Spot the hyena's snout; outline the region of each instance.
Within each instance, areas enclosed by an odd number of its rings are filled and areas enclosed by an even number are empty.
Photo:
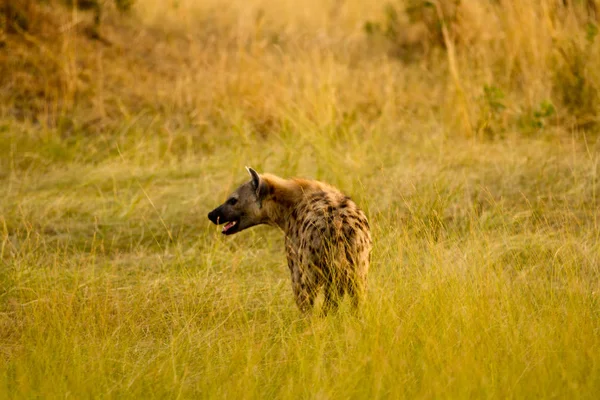
[[[228,209],[227,205],[221,205],[212,211],[208,213],[208,219],[216,225],[225,224],[223,228],[222,233],[228,235],[238,232],[240,229],[240,220],[239,216],[235,213]]]
[[[218,225],[219,224],[219,220],[222,220],[222,217],[220,217],[219,208],[216,208],[208,213],[208,219],[213,223]]]

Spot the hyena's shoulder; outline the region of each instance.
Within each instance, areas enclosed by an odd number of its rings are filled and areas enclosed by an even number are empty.
[[[318,190],[307,194],[300,200],[292,213],[290,222],[297,225],[297,230],[300,235],[316,234],[323,235],[330,237],[334,234],[343,236],[347,239],[352,239],[358,236],[365,236],[370,240],[369,224],[365,214],[350,197],[331,187],[326,187],[325,190]]]

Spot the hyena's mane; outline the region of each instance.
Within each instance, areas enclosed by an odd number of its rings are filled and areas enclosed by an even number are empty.
[[[262,174],[261,178],[266,186],[266,195],[262,203],[263,209],[267,217],[273,224],[284,228],[285,223],[296,206],[304,201],[306,197],[315,192],[324,191],[332,193],[339,193],[337,189],[323,182],[298,178],[286,179],[270,174]]]

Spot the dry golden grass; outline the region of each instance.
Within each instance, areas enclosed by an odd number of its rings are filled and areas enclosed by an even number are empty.
[[[163,2],[139,0],[131,15],[119,15],[108,1],[98,41],[90,36],[90,13],[29,1],[27,30],[2,25],[0,67],[0,398],[62,397],[309,398],[524,397],[594,398],[600,390],[600,239],[597,195],[600,59],[594,1],[549,1],[438,1],[433,8],[417,1],[386,2],[257,0]],[[344,306],[336,316],[303,318],[294,306],[280,233],[262,226],[224,239],[205,217],[245,177],[244,165],[281,175],[310,177],[327,181],[351,195],[369,214],[375,243],[368,299],[357,317]]]

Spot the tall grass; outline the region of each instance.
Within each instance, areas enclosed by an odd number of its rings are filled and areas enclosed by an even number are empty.
[[[92,40],[84,32],[92,17],[84,12],[35,3],[27,31],[2,35],[7,51],[1,52],[0,133],[0,398],[63,397],[308,398],[523,397],[595,398],[600,388],[600,253],[597,201],[599,52],[592,2],[479,2],[437,2],[435,12],[421,2],[324,2],[258,1],[181,1],[176,4],[138,0],[132,17],[106,11],[100,32],[105,41]],[[225,239],[205,217],[245,176],[244,165],[285,176],[313,177],[336,185],[356,200],[369,215],[375,241],[367,301],[356,316],[345,303],[336,315],[303,317],[294,305],[281,232],[262,226]]]

